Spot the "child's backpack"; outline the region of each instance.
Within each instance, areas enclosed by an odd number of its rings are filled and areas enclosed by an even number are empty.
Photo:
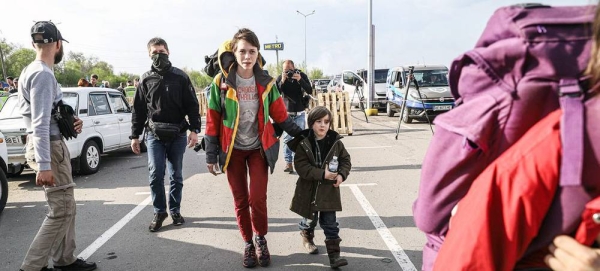
[[[447,231],[452,208],[464,197],[475,178],[500,155],[512,145],[532,126],[551,112],[559,108],[559,95],[568,95],[566,90],[575,87],[582,78],[589,59],[595,6],[557,7],[530,4],[499,8],[490,19],[474,49],[467,52],[455,60],[451,66],[449,76],[451,90],[458,107],[435,118],[436,132],[431,142],[422,166],[419,194],[414,206],[414,216],[417,227],[426,233],[430,242],[424,249],[424,269],[431,265]],[[430,240],[439,240],[435,245]],[[569,225],[561,225],[566,230]]]

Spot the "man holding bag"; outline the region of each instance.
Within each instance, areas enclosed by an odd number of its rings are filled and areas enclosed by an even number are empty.
[[[169,210],[175,226],[183,225],[184,219],[180,213],[180,207],[182,196],[183,179],[182,174],[183,157],[186,144],[190,149],[197,143],[201,125],[199,113],[199,104],[189,77],[181,70],[173,66],[169,60],[169,52],[167,42],[161,38],[151,38],[147,46],[149,54],[153,62],[151,69],[143,75],[135,95],[132,117],[132,124],[131,147],[134,153],[140,154],[140,143],[139,138],[143,133],[145,127],[147,131],[147,139],[149,178],[154,208],[154,217],[149,227],[150,232],[158,232],[167,216],[167,207],[164,186],[165,163],[169,170],[170,179]],[[191,131],[186,137],[186,130]],[[186,121],[186,116],[190,122]]]

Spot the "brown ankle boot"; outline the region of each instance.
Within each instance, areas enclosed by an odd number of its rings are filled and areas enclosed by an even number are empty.
[[[313,240],[314,238],[314,231],[303,230],[299,233],[302,237],[304,249],[305,248],[309,254],[319,254],[318,249]]]
[[[293,164],[291,163],[287,163],[285,168],[284,171],[285,172],[287,172],[291,174],[294,172],[293,168]]]
[[[346,259],[340,257],[340,242],[343,240],[339,238],[337,239],[326,239],[325,242],[328,255],[330,263],[331,268],[337,268],[339,267],[348,265],[348,263]]]

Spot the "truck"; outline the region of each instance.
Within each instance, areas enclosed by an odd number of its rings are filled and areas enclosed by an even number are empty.
[[[373,104],[372,108],[375,108],[381,111],[386,108],[386,81],[389,69],[387,68],[380,69],[374,69],[374,90],[375,88],[374,96],[372,100]],[[368,88],[367,82],[367,70],[361,69],[362,70],[357,70],[357,74],[364,80],[365,84],[365,92]]]
[[[426,120],[428,115],[431,121],[438,115],[450,111],[455,105],[455,101],[450,91],[448,83],[448,67],[441,65],[417,65],[413,66],[399,66],[389,69],[386,80],[386,115],[389,117],[394,117],[395,113],[400,111],[403,103],[407,104],[402,117],[403,122],[410,123],[414,120]],[[419,86],[420,96],[413,81],[407,86],[407,79],[409,67],[414,67],[414,78]]]

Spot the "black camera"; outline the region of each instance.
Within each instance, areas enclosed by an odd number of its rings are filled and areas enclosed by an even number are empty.
[[[300,70],[296,69],[294,70],[290,70],[286,71],[286,76],[291,79],[294,75],[295,74],[300,74]]]

